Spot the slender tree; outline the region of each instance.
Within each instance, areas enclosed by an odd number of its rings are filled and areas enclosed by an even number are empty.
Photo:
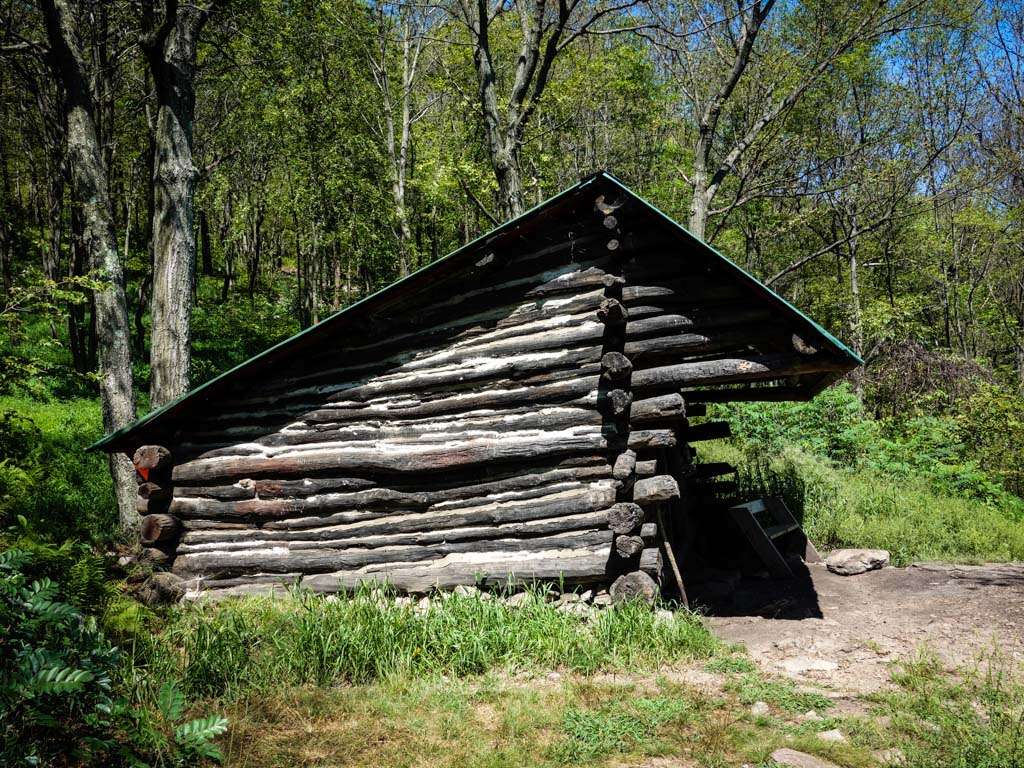
[[[201,33],[215,6],[164,0],[158,15],[151,0],[144,4],[142,46],[154,84],[157,105],[153,137],[155,151],[153,168],[154,200],[152,224],[153,272],[151,307],[151,405],[158,408],[188,390],[191,362],[193,282],[196,262],[196,240],[194,228],[194,202],[199,172],[193,160],[197,50]]]
[[[74,199],[81,221],[81,239],[91,270],[103,279],[103,287],[95,291],[94,300],[100,386],[104,427],[109,432],[125,427],[135,419],[135,404],[131,370],[130,341],[123,271],[115,234],[107,170],[99,143],[94,116],[95,108],[89,75],[78,39],[82,21],[67,0],[43,0],[42,5],[49,48],[49,62],[63,92],[63,112]],[[136,527],[134,470],[127,456],[112,455],[110,461],[122,527],[128,529]]]

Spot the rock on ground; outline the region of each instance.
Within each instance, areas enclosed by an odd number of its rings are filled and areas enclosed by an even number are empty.
[[[772,761],[788,768],[839,768],[837,765],[829,761],[801,752],[787,748],[783,748],[777,750],[771,754]]]
[[[888,565],[890,561],[890,553],[885,550],[861,549],[840,549],[829,554],[825,561],[827,568],[834,573],[846,576],[855,575],[882,568]]]

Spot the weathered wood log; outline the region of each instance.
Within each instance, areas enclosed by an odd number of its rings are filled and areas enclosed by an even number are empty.
[[[148,566],[157,569],[163,569],[168,567],[174,562],[174,554],[172,549],[164,546],[147,546],[142,548],[137,561],[142,565]]]
[[[341,425],[335,428],[290,426],[285,430],[267,435],[244,445],[248,447],[276,447],[293,446],[297,449],[321,443],[355,443],[385,440],[407,443],[439,442],[474,437],[498,436],[509,431],[566,429],[574,427],[601,425],[603,417],[598,408],[585,408],[565,406],[538,407],[515,413],[499,412],[411,422],[396,421]],[[231,455],[231,447],[208,452],[204,455],[208,457]]]
[[[657,459],[651,459],[649,460],[637,461],[635,469],[636,474],[638,478],[650,477],[657,474]]]
[[[637,459],[635,451],[627,450],[617,456],[615,462],[612,475],[616,480],[625,481],[633,475]]]
[[[611,545],[602,548],[529,553],[498,553],[490,558],[479,555],[453,555],[428,563],[393,564],[307,576],[302,579],[302,587],[321,592],[351,591],[365,584],[386,583],[400,590],[412,593],[422,593],[464,584],[499,587],[528,584],[540,581],[553,581],[569,586],[598,584],[603,583]]]
[[[613,601],[617,603],[635,599],[653,603],[660,593],[660,589],[656,581],[646,571],[638,570],[618,577],[610,587],[609,592]]]
[[[707,415],[707,409],[705,403],[698,403],[688,402],[686,406],[686,415],[689,417],[703,417]]]
[[[228,574],[284,572],[327,572],[343,568],[359,568],[370,564],[404,563],[440,559],[446,555],[471,553],[478,555],[492,552],[515,553],[548,551],[566,549],[590,549],[611,545],[614,534],[606,530],[592,530],[526,539],[518,538],[464,542],[446,542],[423,546],[391,546],[375,548],[345,548],[297,549],[274,547],[258,550],[245,550],[192,553],[179,555],[174,559],[173,572],[184,576],[208,573]]]
[[[630,410],[630,424],[640,424],[685,418],[687,414],[686,404],[682,396],[677,393],[664,395],[635,401]]]
[[[167,514],[151,514],[142,518],[139,531],[139,540],[145,546],[150,546],[160,543],[169,543],[177,540],[182,530],[180,520],[175,516]]]
[[[731,428],[728,422],[719,421],[715,422],[706,422],[702,424],[689,426],[685,434],[687,442],[695,442],[718,439],[723,439],[731,437]]]
[[[652,301],[677,298],[692,303],[697,296],[702,303],[733,301],[743,297],[743,290],[730,283],[693,277],[663,285],[628,285],[622,289],[623,302]]]
[[[736,468],[731,464],[724,462],[709,462],[693,465],[691,471],[693,477],[701,479],[706,479],[728,474],[732,474],[736,472]]]
[[[328,445],[311,450],[271,452],[262,456],[221,457],[195,460],[174,466],[173,477],[176,483],[194,483],[243,477],[256,478],[284,478],[336,471],[347,473],[364,471],[388,473],[431,472],[480,464],[535,460],[545,457],[590,454],[607,448],[607,438],[597,429],[567,429],[548,432],[510,433],[499,438],[473,439],[438,445],[422,445],[379,442],[370,447]]]
[[[389,514],[422,512],[440,508],[451,511],[488,504],[537,499],[553,496],[563,497],[584,493],[592,487],[615,488],[612,481],[599,482],[602,476],[586,468],[578,475],[568,475],[564,480],[545,485],[502,491],[500,495],[484,493],[475,495],[461,487],[439,491],[396,490],[382,487],[349,493],[327,493],[304,497],[248,500],[237,502],[222,502],[208,499],[176,498],[171,508],[177,514],[184,518],[229,519],[245,518],[264,521],[297,515],[331,516],[344,521],[372,519]],[[501,483],[498,487],[513,488],[513,483]],[[341,512],[350,510],[351,514],[338,516]]]
[[[306,478],[298,480],[255,480],[255,489],[261,499],[293,499],[332,493],[337,494],[370,491],[368,495],[351,497],[355,506],[365,503],[381,493],[389,494],[391,499],[405,506],[429,505],[442,502],[521,490],[525,488],[539,488],[558,483],[589,480],[611,477],[613,471],[602,456],[585,457],[567,462],[559,462],[547,467],[515,467],[506,472],[489,472],[487,476],[495,478],[480,482],[466,482],[451,476],[416,478],[411,488],[383,485],[376,481],[363,478]],[[229,498],[212,493],[216,488],[192,487],[182,486],[177,490],[181,498],[209,498],[225,500]]]
[[[733,386],[716,389],[689,389],[682,391],[685,398],[691,403],[762,402],[793,401],[807,401],[810,397],[807,389],[783,385],[755,385],[753,386]]]
[[[802,358],[791,355],[768,355],[717,359],[637,370],[633,374],[631,382],[634,389],[674,388],[696,384],[721,384],[781,378],[808,373],[845,370],[844,364],[831,357]]]
[[[607,412],[611,415],[617,417],[622,415],[629,411],[633,397],[631,393],[627,391],[619,389],[614,389],[604,394],[603,401],[606,405]]]
[[[173,488],[156,484],[152,482],[143,482],[138,487],[137,493],[140,498],[156,501],[170,499],[173,493]]]
[[[640,536],[626,535],[617,535],[614,542],[615,551],[621,558],[628,559],[637,555],[645,548],[644,540]]]
[[[750,306],[749,302],[708,306],[697,299],[686,301],[681,299],[629,300],[622,298],[629,312],[630,318],[627,328],[627,338],[638,339],[650,336],[665,336],[673,332],[684,333],[702,333],[717,329],[758,329],[771,319],[771,313],[763,308]]]
[[[141,516],[164,513],[168,512],[173,499],[167,494],[166,496],[155,498],[145,498],[139,495],[136,499],[136,511]]]
[[[633,430],[629,433],[628,442],[628,447],[633,450],[637,451],[665,447],[671,447],[677,444],[677,439],[673,430],[665,429],[652,429],[650,430]]]
[[[734,352],[741,354],[770,340],[772,335],[749,329],[737,331],[723,329],[720,333],[713,330],[702,333],[674,333],[670,335],[657,336],[626,342],[623,349],[637,367],[649,367],[659,361],[704,354]]]
[[[601,376],[605,379],[612,382],[621,382],[628,379],[632,371],[632,365],[628,358],[621,353],[612,351],[604,354],[601,358]]]
[[[163,446],[147,445],[137,449],[133,456],[133,463],[138,477],[144,482],[160,482],[167,479],[172,465],[172,457],[170,451]]]
[[[621,302],[613,298],[608,298],[603,301],[596,313],[598,320],[602,323],[608,326],[620,326],[626,323],[628,319],[628,310]]]
[[[617,534],[628,534],[635,530],[642,522],[644,518],[644,511],[639,505],[629,502],[619,502],[607,510],[607,519],[610,530]]]
[[[633,492],[634,502],[641,505],[652,505],[662,501],[678,498],[680,494],[678,483],[671,475],[658,475],[651,477],[638,479],[634,485]]]
[[[400,533],[346,535],[346,531],[330,527],[319,529],[234,531],[186,533],[177,549],[178,554],[208,552],[264,549],[268,547],[284,547],[290,549],[345,548],[349,547],[372,548],[399,545],[426,545],[441,542],[467,541],[516,537],[534,537],[575,531],[600,529],[608,523],[608,510],[505,523],[498,525],[479,525],[463,528],[448,528]]]

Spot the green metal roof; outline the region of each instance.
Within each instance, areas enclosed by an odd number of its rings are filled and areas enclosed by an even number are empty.
[[[300,340],[323,332],[343,318],[358,314],[393,293],[423,280],[443,267],[452,264],[503,236],[510,234],[530,219],[597,182],[604,181],[624,192],[688,240],[717,257],[743,281],[748,283],[767,298],[792,314],[850,360],[852,367],[864,363],[855,353],[833,335],[775,292],[636,193],[607,171],[599,171],[440,259],[331,315],[320,322],[294,335],[200,385],[122,428],[93,443],[86,450],[105,448],[118,451],[118,445],[187,405],[200,400],[203,395],[210,394],[240,374],[274,358]]]

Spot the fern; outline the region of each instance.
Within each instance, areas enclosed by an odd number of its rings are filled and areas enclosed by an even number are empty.
[[[175,738],[180,742],[195,745],[209,741],[226,731],[228,723],[227,719],[219,715],[213,715],[190,721],[177,727],[175,731]]]
[[[35,674],[31,681],[31,686],[35,692],[45,694],[70,693],[80,691],[90,682],[94,679],[94,675],[87,670],[75,669],[68,667],[50,667]]]
[[[166,682],[160,689],[157,700],[158,708],[165,719],[172,721],[176,720],[182,715],[185,705],[185,699],[184,695],[173,682]]]

